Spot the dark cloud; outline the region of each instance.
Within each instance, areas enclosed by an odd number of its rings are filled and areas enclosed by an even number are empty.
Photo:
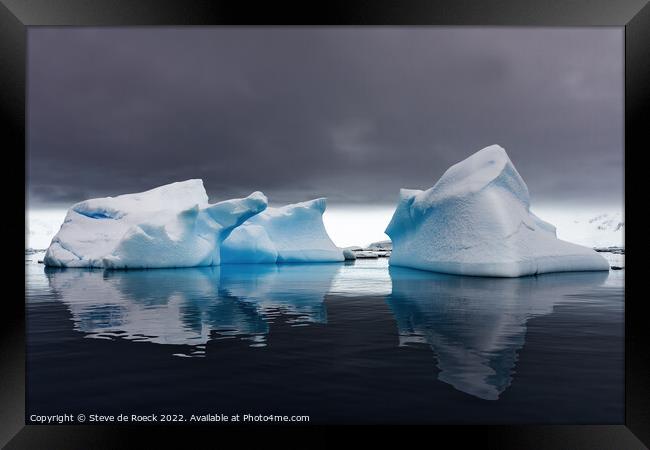
[[[262,190],[275,202],[295,201],[327,195],[331,202],[393,203],[400,187],[429,188],[449,165],[494,142],[505,147],[537,201],[621,202],[623,178],[623,36],[621,28],[570,29],[462,28],[332,28],[84,28],[29,29],[28,43],[28,120],[29,190],[31,205],[64,204],[87,198],[137,191],[186,178],[203,178],[212,201]]]

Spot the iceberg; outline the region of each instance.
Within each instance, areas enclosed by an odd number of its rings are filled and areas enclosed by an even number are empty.
[[[343,254],[344,258],[346,261],[351,260],[356,260],[357,258],[355,254],[356,251],[360,251],[362,249],[359,247],[352,246],[354,247],[349,247],[343,248]],[[354,250],[357,249],[359,250]]]
[[[192,267],[219,265],[221,244],[235,228],[267,207],[267,198],[260,192],[255,192],[245,198],[228,200],[210,205],[202,180],[193,179],[162,186],[139,193],[87,200],[74,205],[69,209],[60,230],[53,238],[43,261],[47,266],[64,267],[90,267],[119,269]]]
[[[319,199],[288,205],[277,208],[270,207],[261,213],[249,219],[230,234],[221,247],[221,258],[223,263],[287,263],[310,262],[337,262],[345,260],[343,249],[338,248],[329,237],[323,223],[322,216],[326,208],[326,198]]]
[[[592,249],[557,239],[554,226],[542,220],[531,212],[528,188],[502,147],[492,144],[449,168],[435,185],[426,191],[401,189],[399,202],[386,231],[392,241],[391,265],[451,274],[496,277],[517,277],[552,272],[609,270],[609,266],[606,260]]]

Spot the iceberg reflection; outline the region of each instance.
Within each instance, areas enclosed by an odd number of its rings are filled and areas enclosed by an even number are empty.
[[[190,355],[199,356],[205,353],[207,341],[237,337],[251,341],[250,346],[265,346],[270,324],[278,317],[292,326],[327,323],[326,296],[371,298],[385,299],[396,321],[400,345],[425,344],[431,348],[437,361],[438,379],[463,392],[482,399],[496,400],[511,384],[515,371],[518,351],[524,346],[528,319],[552,313],[554,306],[569,295],[606,284],[608,272],[573,272],[518,278],[486,278],[449,275],[398,267],[388,267],[386,259],[378,261],[357,261],[352,264],[331,263],[311,264],[228,264],[215,267],[122,271],[46,268],[47,282],[71,313],[75,329],[92,338],[105,339],[117,338],[161,344],[193,346]],[[368,308],[367,318],[372,321],[375,311]]]
[[[221,266],[221,286],[224,292],[238,299],[243,303],[252,305],[264,316],[271,317],[281,312],[293,316],[292,322],[298,322],[327,323],[326,307],[324,303],[325,296],[330,292],[333,280],[340,269],[340,264],[332,263],[317,263],[315,264],[228,264]]]
[[[253,346],[263,345],[269,330],[269,321],[280,313],[288,315],[293,324],[326,323],[326,310],[323,302],[339,265],[334,264],[302,265],[226,265],[214,267],[123,271],[113,271],[45,268],[50,288],[60,297],[71,313],[75,329],[86,333],[87,337],[109,339],[118,338],[162,344],[203,346],[212,338],[239,336],[253,340]]]
[[[511,383],[517,359],[517,352],[524,346],[527,321],[533,317],[552,313],[555,304],[562,300],[564,296],[582,289],[602,285],[608,277],[608,272],[581,272],[550,274],[535,277],[513,278],[509,279],[455,276],[395,267],[389,267],[392,282],[392,292],[387,301],[396,318],[400,339],[400,346],[415,343],[427,343],[435,354],[439,371],[438,378],[461,391],[482,399],[496,400]]]

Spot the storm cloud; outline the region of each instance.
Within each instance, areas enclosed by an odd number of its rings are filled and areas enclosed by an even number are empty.
[[[263,190],[274,204],[327,196],[331,204],[394,204],[400,187],[429,188],[450,165],[491,144],[503,145],[528,185],[534,202],[623,203],[623,33],[621,28],[560,29],[556,28],[344,27],[255,27],[151,28],[31,28],[28,35],[28,189],[30,206],[65,206],[85,198],[139,191],[187,178],[203,178],[212,202]]]

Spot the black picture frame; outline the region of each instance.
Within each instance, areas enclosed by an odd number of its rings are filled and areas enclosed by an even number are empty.
[[[632,202],[634,170],[639,170],[643,151],[650,148],[648,140],[650,93],[650,6],[647,0],[537,0],[424,0],[397,2],[393,0],[343,0],[295,4],[278,1],[260,2],[253,5],[246,1],[214,0],[0,0],[0,110],[2,114],[2,137],[5,160],[4,189],[17,204],[21,198],[9,176],[14,164],[6,161],[24,161],[25,197],[27,186],[27,159],[25,141],[26,60],[27,28],[36,26],[241,25],[470,25],[493,26],[615,26],[625,28],[625,139],[626,241],[634,238],[638,227],[633,218]],[[468,442],[498,448],[645,448],[650,445],[650,354],[646,330],[647,298],[633,286],[636,273],[643,269],[635,263],[641,250],[632,245],[626,251],[625,312],[625,425],[519,426],[435,426],[404,429],[385,427],[362,430],[367,437],[386,437],[393,432],[402,443],[416,431],[430,437],[432,443],[453,442],[454,446]],[[215,445],[220,443],[224,433],[234,431],[243,439],[249,439],[251,429],[266,436],[277,431],[295,432],[297,428],[277,427],[257,427],[243,430],[232,427],[205,427],[178,428],[118,426],[25,425],[25,304],[18,292],[3,294],[0,357],[0,444],[12,448],[114,448],[136,446],[136,439],[146,439],[147,447],[153,447],[152,440],[166,443],[181,442],[187,446],[190,437],[209,437]],[[5,241],[12,243],[6,252],[12,263],[22,257],[25,248],[18,239],[8,239],[10,231],[4,230]],[[299,427],[316,435],[308,441],[323,445],[331,436],[332,427]],[[20,206],[11,204],[3,216],[12,218],[17,229],[24,217],[9,211]],[[17,276],[6,279],[8,284],[19,285]],[[14,156],[24,154],[24,160]]]

